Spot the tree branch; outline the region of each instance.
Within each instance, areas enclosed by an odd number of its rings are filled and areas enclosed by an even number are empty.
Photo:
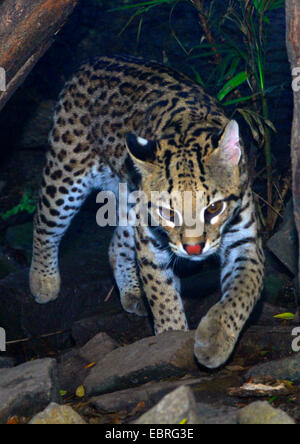
[[[40,58],[44,54],[54,41],[56,35],[63,26],[79,0],[4,0],[0,5],[0,67],[5,69],[6,75],[6,91],[0,93],[0,111],[15,91],[22,83]]]
[[[217,50],[216,43],[210,29],[209,23],[203,7],[202,0],[191,0],[192,2],[195,6],[198,11],[198,14],[201,26],[208,42],[208,43],[212,45],[212,50],[214,53],[214,57],[216,64],[220,64],[222,62],[222,58],[218,52]]]

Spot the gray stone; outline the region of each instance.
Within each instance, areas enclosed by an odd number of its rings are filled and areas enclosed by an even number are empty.
[[[98,322],[98,316],[92,316],[92,317],[79,320],[75,322],[72,326],[72,336],[77,346],[82,346],[90,340],[97,334],[101,331]]]
[[[47,408],[38,414],[33,417],[29,424],[33,424],[37,425],[44,424],[86,424],[82,417],[70,407],[65,405],[59,405],[53,402],[54,403],[49,404]]]
[[[292,200],[290,200],[285,209],[283,222],[278,232],[277,232],[271,237],[267,243],[268,247],[272,252],[295,276],[298,272],[298,247],[297,232],[294,219],[293,208]]]
[[[14,367],[14,359],[9,357],[1,357],[0,355],[0,369],[7,368],[9,368]]]
[[[206,403],[196,403],[196,412],[198,419],[198,424],[237,424],[237,416],[238,408],[216,404],[211,405]]]
[[[254,366],[247,372],[246,377],[247,378],[260,375],[265,376],[269,375],[276,379],[281,379],[293,381],[300,379],[300,352],[287,358],[282,359],[268,362]],[[292,342],[292,335],[291,340]]]
[[[57,401],[59,397],[58,390],[58,384],[56,371],[57,369],[55,359],[46,358],[29,362],[10,369],[0,369],[0,423],[5,423],[10,416],[30,416],[40,411],[53,401]]]
[[[198,418],[196,412],[196,402],[192,390],[186,386],[181,386],[167,395],[155,406],[150,410],[141,416],[134,424],[178,424],[182,423],[189,424],[198,424]]]
[[[120,345],[104,332],[101,332],[98,334],[82,347],[78,352],[79,356],[86,360],[90,362],[98,362],[106,356],[110,352],[117,348]]]
[[[137,406],[140,402],[144,402],[146,406],[152,407],[155,404],[160,401],[162,397],[169,393],[173,390],[182,385],[200,384],[204,378],[200,379],[199,378],[183,379],[185,380],[157,382],[150,382],[137,387],[118,391],[97,396],[90,399],[90,403],[97,411],[101,412],[106,411],[110,412],[124,410],[128,411]]]
[[[152,337],[145,338],[127,346],[117,348],[107,355],[93,368],[84,383],[88,395],[94,395],[106,393],[140,385],[150,381],[159,380],[173,376],[182,376],[197,368],[194,358],[193,345],[194,347],[194,332],[175,331],[171,331]]]
[[[80,357],[77,350],[71,350],[60,357],[58,365],[58,372],[59,386],[61,390],[67,392],[67,395],[74,394],[79,386],[83,384],[83,382],[88,375],[89,371],[86,367],[89,362]]]
[[[276,326],[262,325],[255,325],[250,327],[241,338],[241,339],[237,347],[237,353],[241,352],[242,353],[252,354],[262,350],[272,350],[277,353],[281,353],[281,355],[288,355],[292,351],[291,346],[293,338],[291,334],[292,326],[282,325],[282,321],[273,318],[277,324]],[[279,309],[275,314],[282,313]]]
[[[280,409],[276,409],[270,405],[267,401],[257,401],[243,408],[239,411],[237,417],[239,425],[240,424],[295,424],[295,422],[290,416]]]
[[[119,345],[105,333],[99,333],[83,347],[79,349],[74,349],[64,354],[60,358],[58,368],[59,381],[61,389],[70,393],[75,393],[78,386],[82,385],[84,380],[88,375],[90,371],[87,366],[92,363],[96,363],[103,359],[105,355],[115,349]]]

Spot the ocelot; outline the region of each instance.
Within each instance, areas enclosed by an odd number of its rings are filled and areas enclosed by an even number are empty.
[[[82,66],[65,86],[59,98],[54,117],[54,125],[49,137],[50,143],[35,220],[33,257],[30,274],[31,290],[38,303],[46,303],[57,298],[60,290],[60,275],[58,265],[59,244],[73,217],[93,189],[118,191],[119,183],[126,183],[130,191],[143,191],[148,215],[155,224],[117,224],[109,249],[109,258],[119,290],[122,306],[129,312],[145,316],[144,298],[152,312],[156,334],[169,330],[187,330],[188,326],[180,294],[180,281],[174,272],[173,262],[179,258],[200,262],[215,253],[220,256],[222,298],[200,322],[195,339],[195,354],[199,362],[209,368],[217,368],[228,359],[243,327],[260,295],[263,283],[264,258],[247,170],[247,161],[237,122],[226,117],[216,100],[207,95],[202,88],[180,73],[157,63],[129,57],[100,57]],[[153,201],[152,195],[154,191],[160,194],[168,193],[169,198]]]

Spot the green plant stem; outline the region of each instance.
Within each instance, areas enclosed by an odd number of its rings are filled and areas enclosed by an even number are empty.
[[[217,65],[222,63],[222,58],[218,52],[217,49],[216,43],[211,31],[207,18],[204,12],[204,8],[201,0],[191,0],[191,1],[195,6],[198,11],[198,14],[202,28],[208,42],[208,43],[212,45],[212,50],[214,54],[214,58]]]

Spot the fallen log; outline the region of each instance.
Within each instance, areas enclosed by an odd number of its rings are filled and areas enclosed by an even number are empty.
[[[24,0],[3,0],[0,5],[0,111],[16,90],[23,82],[38,61],[45,53],[54,41],[55,37],[63,26],[79,0],[36,0],[32,1]]]

